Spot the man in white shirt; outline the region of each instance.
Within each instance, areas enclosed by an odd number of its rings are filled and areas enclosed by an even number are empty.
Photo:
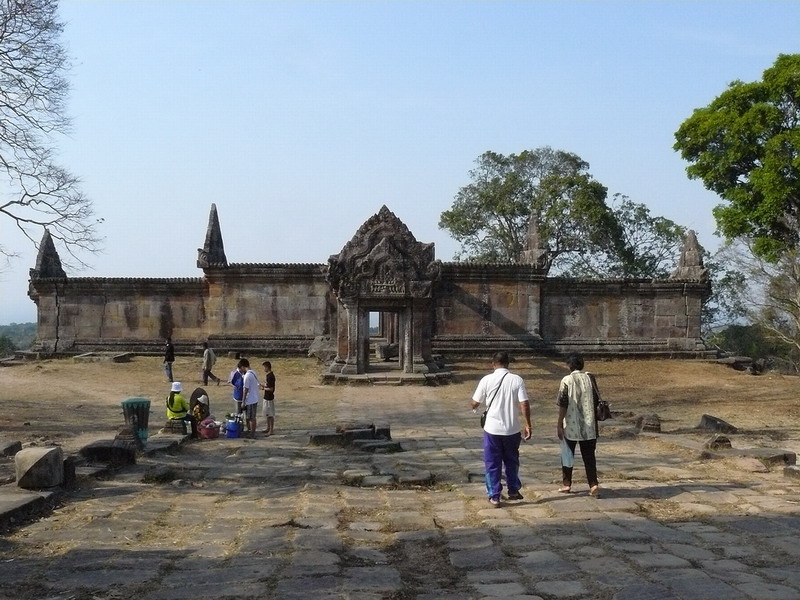
[[[522,438],[528,440],[531,436],[531,428],[529,400],[523,379],[508,370],[509,356],[507,352],[498,352],[493,355],[492,364],[493,372],[481,379],[473,396],[471,406],[474,412],[483,402],[487,406],[483,441],[486,488],[490,503],[495,507],[500,507],[502,487],[501,476],[504,467],[508,491],[508,500],[523,500],[520,490],[522,486],[519,477],[519,448]],[[521,421],[524,421],[524,437],[521,432],[522,428]]]
[[[247,431],[245,437],[256,438],[257,414],[257,408],[259,400],[259,382],[255,371],[250,368],[249,362],[246,358],[242,358],[239,362],[240,366],[246,369],[243,381],[243,389],[242,406],[245,417]]]

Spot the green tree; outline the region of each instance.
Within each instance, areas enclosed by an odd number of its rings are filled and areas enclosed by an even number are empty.
[[[611,206],[613,216],[621,230],[623,244],[607,246],[595,252],[573,253],[564,254],[554,261],[553,269],[561,274],[574,277],[646,278],[667,278],[676,267],[687,229],[664,217],[652,216],[648,207],[643,204],[633,202],[629,197],[621,194],[615,194]]]
[[[58,0],[0,0],[0,172],[3,176],[4,200],[0,201],[0,214],[11,219],[17,228],[36,245],[47,227],[55,241],[59,241],[78,264],[84,263],[76,254],[81,250],[96,251],[99,244],[91,201],[79,190],[79,179],[56,163],[55,135],[69,131],[69,122],[65,110],[69,86],[64,74],[69,69],[69,63],[61,38],[63,27],[57,16]],[[0,244],[0,255],[7,259],[16,255],[15,251]]]
[[[772,67],[764,71],[762,80],[750,83],[735,81],[707,107],[696,109],[676,132],[674,148],[691,164],[687,169],[688,177],[702,180],[706,188],[715,192],[727,203],[716,206],[713,212],[719,230],[727,240],[746,238],[752,241],[752,249],[759,256],[773,261],[778,259],[784,250],[797,247],[800,240],[800,54],[786,55],[781,54]]]
[[[439,227],[449,232],[462,246],[455,258],[486,262],[515,262],[524,247],[531,214],[536,217],[541,241],[545,244],[549,263],[565,252],[588,252],[598,248],[615,247],[624,252],[621,231],[605,201],[607,189],[588,174],[589,164],[574,154],[543,147],[506,156],[488,150],[476,160],[476,167],[470,171],[471,183],[459,189],[451,208],[440,215]]]
[[[11,339],[4,335],[0,335],[0,357],[3,357],[11,355],[17,350],[14,344]]]

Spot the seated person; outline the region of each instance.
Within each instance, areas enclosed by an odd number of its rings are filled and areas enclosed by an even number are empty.
[[[172,382],[171,391],[166,399],[167,415],[168,419],[187,421],[191,427],[191,435],[192,439],[198,438],[197,427],[197,422],[194,416],[189,413],[189,405],[185,398],[179,393],[183,390],[180,382]]]
[[[197,401],[192,411],[192,414],[198,423],[201,422],[210,416],[210,409],[208,396],[202,395],[197,398]]]

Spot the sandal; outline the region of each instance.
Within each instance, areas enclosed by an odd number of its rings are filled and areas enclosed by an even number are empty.
[[[591,487],[589,492],[590,496],[595,497],[600,497],[600,490],[599,485],[596,485]]]
[[[569,486],[563,485],[565,486],[561,486],[558,490],[559,493],[571,493],[571,486]]]

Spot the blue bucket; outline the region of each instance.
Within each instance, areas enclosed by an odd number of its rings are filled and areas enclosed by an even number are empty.
[[[229,419],[226,421],[225,434],[227,438],[238,438],[240,434],[241,425],[240,421]]]

